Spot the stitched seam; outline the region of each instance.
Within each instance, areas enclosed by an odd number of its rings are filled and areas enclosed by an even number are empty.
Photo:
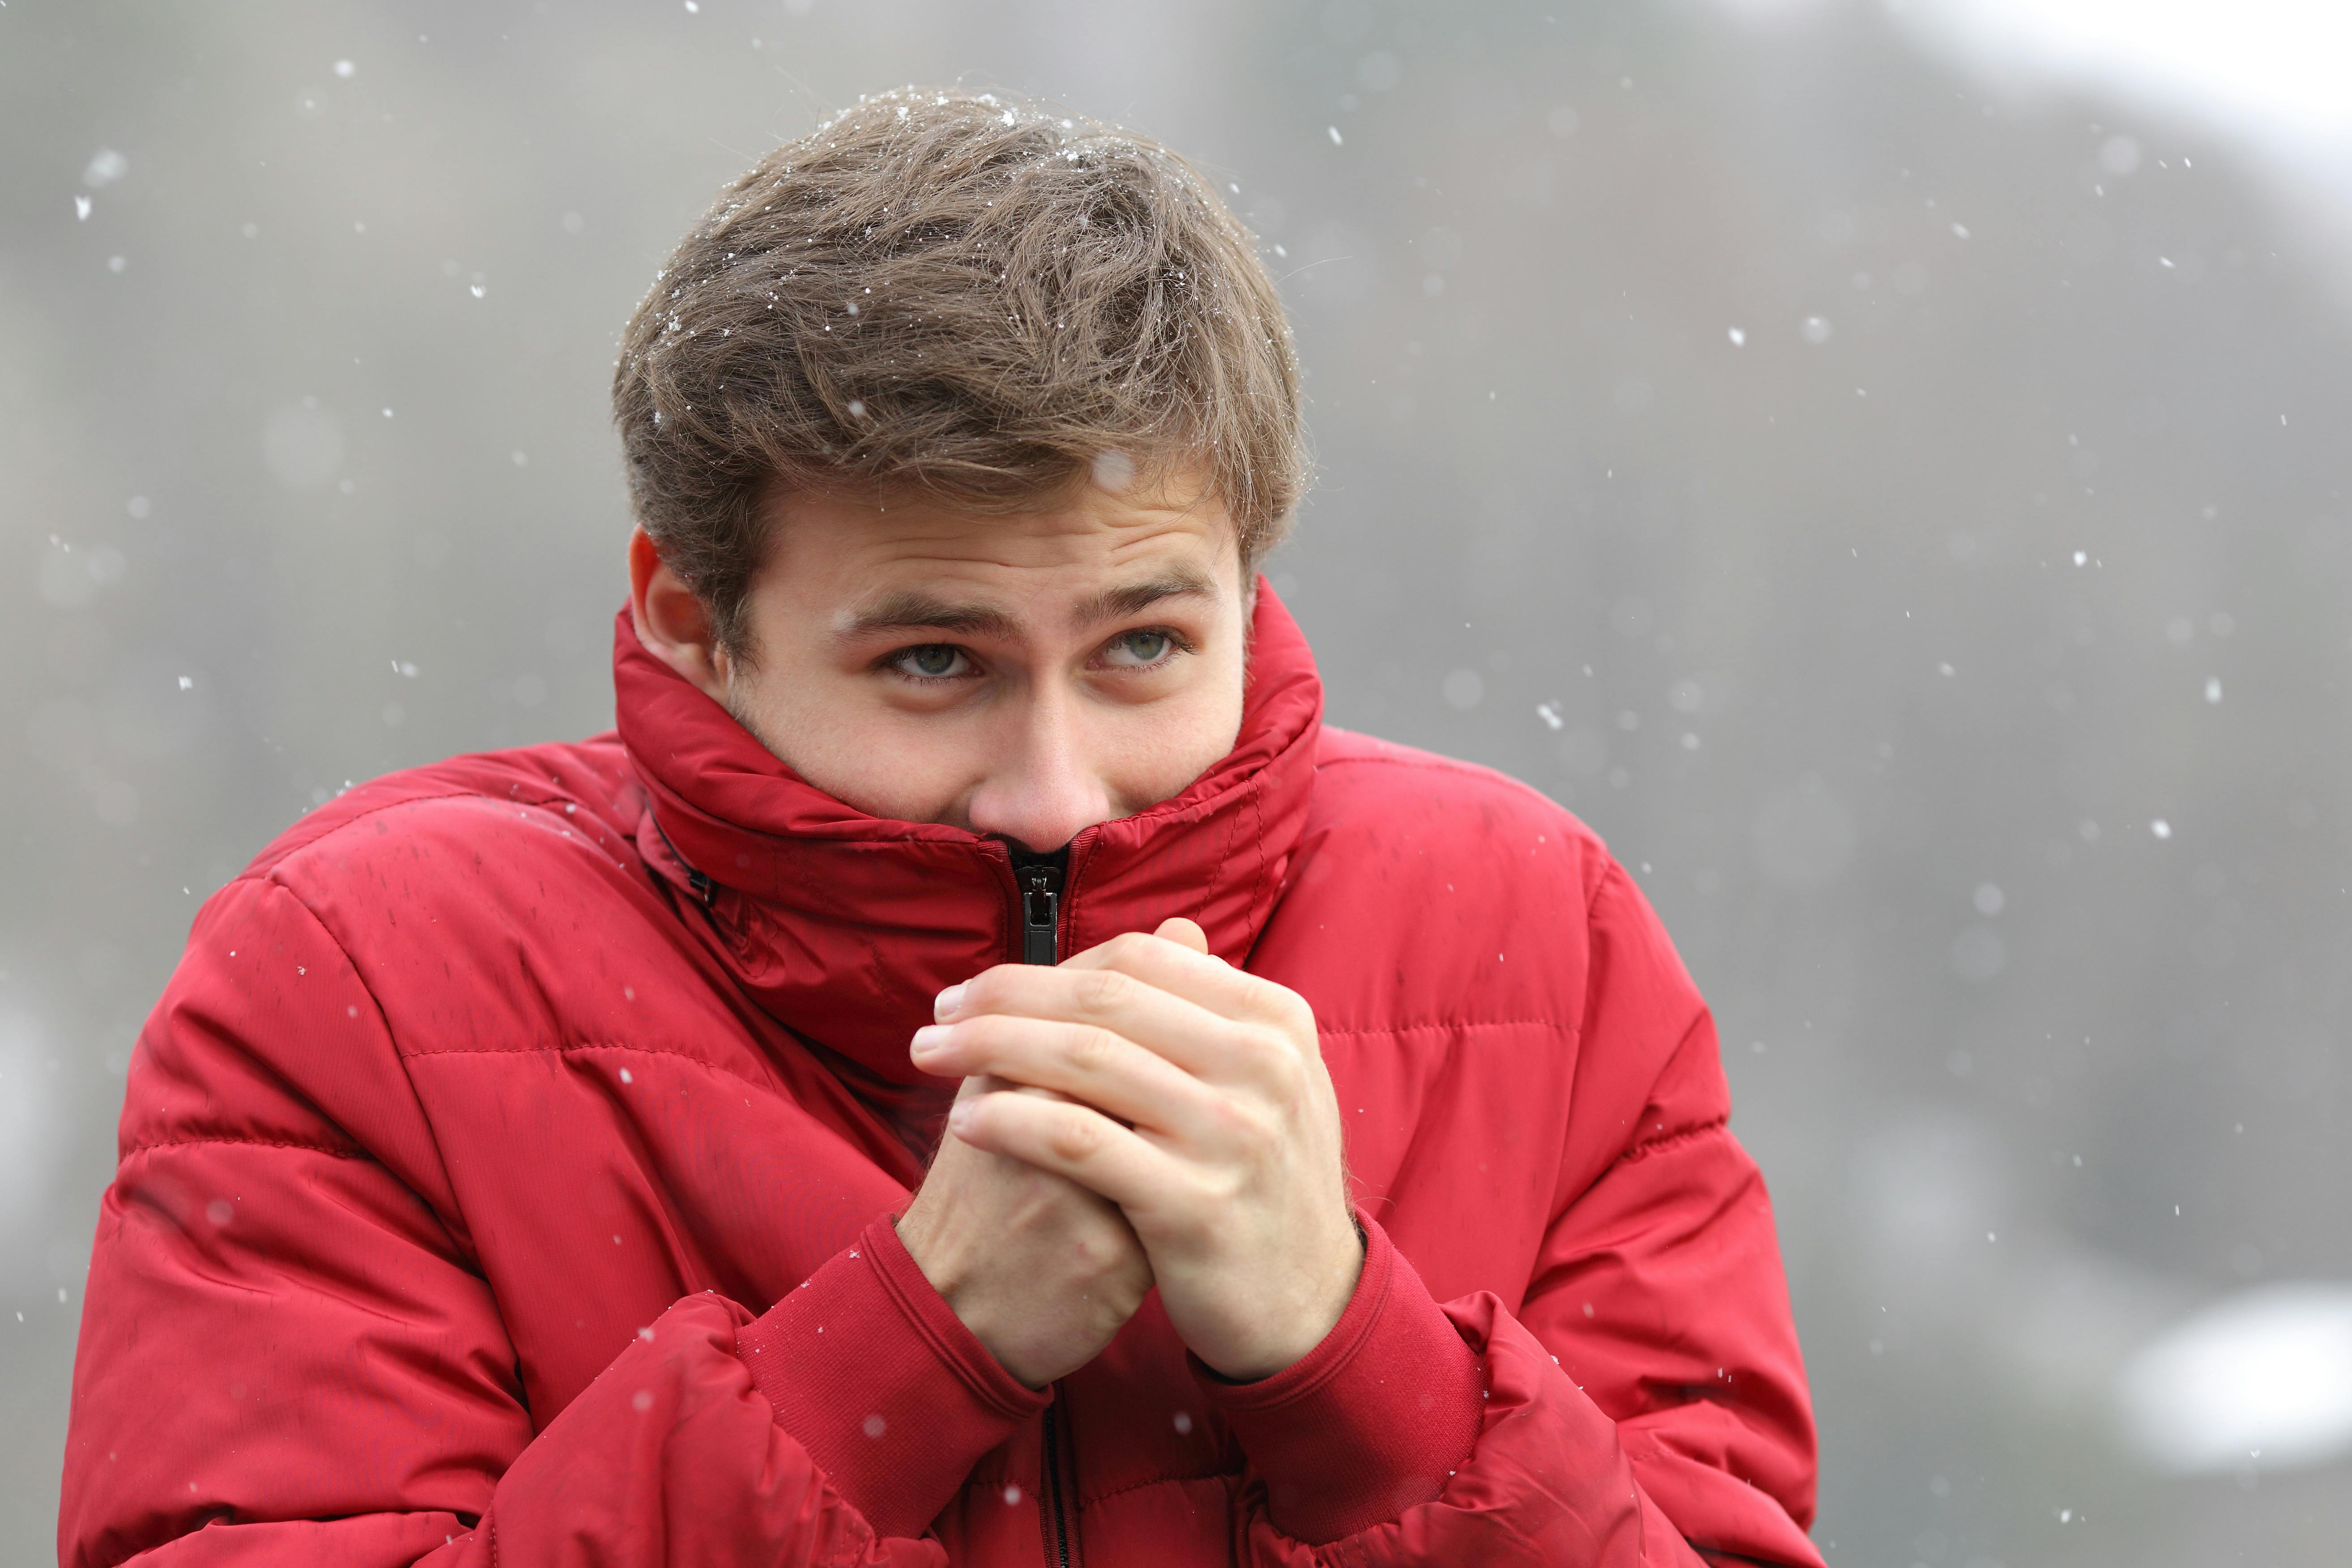
[[[1257,867],[1257,877],[1250,910],[1252,942],[1270,916],[1274,892],[1272,868],[1265,846],[1265,790],[1261,782],[1255,779],[1249,805],[1254,826]]]
[[[677,1058],[765,1093],[775,1093],[774,1084],[748,1078],[726,1067],[709,1061],[679,1048],[620,1042],[582,1042],[570,1044],[460,1047],[401,1052],[403,1060],[418,1060],[445,1056],[552,1054],[566,1055],[578,1052],[623,1051]]]
[[[1429,1030],[1455,1031],[1538,1026],[1576,1033],[1576,1026],[1553,1018],[1532,1017],[1473,1021],[1433,1020],[1360,1027],[1339,1027],[1318,1026],[1318,1033],[1325,1036],[1359,1036],[1393,1034]]]
[[[915,833],[844,837],[833,837],[810,832],[776,833],[741,826],[685,801],[675,789],[661,785],[667,796],[701,821],[771,844],[799,843],[812,847],[853,852],[871,852],[913,846],[945,850],[974,850],[984,842],[973,835],[961,839]],[[653,811],[659,827],[659,814],[648,790],[648,809]],[[482,795],[475,797],[496,801],[504,797]]]
[[[1234,863],[1237,847],[1242,838],[1246,800],[1225,816],[1224,837],[1214,862],[1203,869],[1199,879],[1201,914],[1208,914],[1207,904],[1219,889],[1221,873],[1227,871]],[[1245,931],[1254,940],[1255,929],[1250,923],[1255,906],[1255,888],[1252,885],[1242,915]]]
[[[1727,1116],[1719,1116],[1706,1122],[1654,1137],[1630,1146],[1619,1158],[1618,1163],[1631,1163],[1685,1142],[1727,1131]]]
[[[282,1149],[310,1152],[338,1159],[372,1160],[373,1156],[360,1149],[341,1150],[327,1146],[299,1142],[217,1136],[158,1140],[140,1144],[125,1152],[121,1157],[125,1161],[142,1154],[163,1149],[213,1145]]]
[[[1637,1538],[1637,1547],[1634,1562],[1644,1563],[1651,1561],[1647,1546],[1650,1510],[1641,1507],[1637,1500],[1634,1507],[1634,1521]],[[1631,1467],[1629,1461],[1624,1468],[1630,1479]]]
[[[344,942],[292,884],[278,875],[278,866],[272,866],[270,880],[331,947],[368,1002],[400,1068],[437,1170],[441,1188],[450,1195],[450,1217],[446,1219],[423,1193],[413,1193],[456,1250],[479,1259],[441,1140],[441,1129],[425,1109],[400,1048],[398,1036],[372,985]],[[461,1244],[450,1223],[451,1217],[466,1229],[466,1240]],[[430,798],[489,798],[460,795]]]
[[[661,781],[624,741],[622,748],[646,795],[649,811],[655,806],[656,792],[667,795],[685,811],[703,820],[775,844],[798,840],[831,848],[871,849],[916,845],[952,848],[972,848],[978,836],[960,840],[919,832],[854,838],[830,838],[816,835],[798,833],[777,834],[735,825],[686,800],[677,789]],[[484,795],[478,798],[496,800],[500,797]]]
[[[1531,787],[1479,767],[1437,757],[1410,758],[1389,756],[1351,756],[1316,762],[1317,771],[1349,765],[1381,765],[1455,772],[1473,777],[1491,777],[1516,784],[1535,794]]]

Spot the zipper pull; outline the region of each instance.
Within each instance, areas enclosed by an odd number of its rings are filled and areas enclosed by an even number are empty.
[[[1049,863],[1024,865],[1017,868],[1021,921],[1020,962],[1050,966],[1058,963],[1058,931],[1059,900],[1063,883],[1062,868]]]

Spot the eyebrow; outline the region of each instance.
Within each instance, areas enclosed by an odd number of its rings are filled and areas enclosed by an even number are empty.
[[[895,592],[845,617],[835,629],[838,640],[853,641],[878,632],[924,630],[1017,641],[1022,628],[1017,619],[1001,608],[980,602],[953,603],[916,588]],[[1140,583],[1105,590],[1075,605],[1069,622],[1076,629],[1137,615],[1154,604],[1174,597],[1214,597],[1215,586],[1203,574],[1179,567]]]
[[[879,631],[928,630],[985,636],[1009,640],[1018,635],[1018,623],[1007,612],[983,604],[951,604],[920,590],[900,590],[844,618],[835,627],[838,640],[855,640]]]
[[[1158,576],[1135,584],[1106,590],[1079,604],[1073,611],[1070,623],[1074,628],[1084,628],[1109,621],[1129,617],[1163,600],[1177,597],[1215,597],[1216,588],[1211,579],[1192,568],[1173,568]]]

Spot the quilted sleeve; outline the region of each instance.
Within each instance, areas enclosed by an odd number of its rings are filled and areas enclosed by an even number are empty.
[[[366,991],[335,943],[287,890],[260,878],[226,889],[199,919],[186,957],[142,1035],[129,1079],[118,1176],[104,1196],[77,1358],[59,1525],[59,1562],[69,1564],[241,1563],[300,1564],[542,1563],[940,1564],[937,1543],[878,1534],[780,1421],[737,1348],[751,1314],[712,1294],[688,1296],[644,1330],[587,1389],[552,1417],[528,1410],[497,1303],[462,1244],[429,1134]]]
[[[1582,1035],[1585,1053],[1620,1053],[1663,1062],[1641,1096],[1572,1127],[1570,1169],[1580,1181],[1549,1228],[1519,1317],[1587,1401],[1612,1420],[1635,1480],[1680,1534],[1704,1551],[1773,1563],[1816,1564],[1820,1557],[1803,1532],[1813,1516],[1817,1439],[1769,1196],[1758,1167],[1728,1130],[1729,1100],[1712,1019],[1653,910],[1621,868],[1612,865],[1596,890],[1591,914],[1591,961]]]
[[[1653,912],[1613,866],[1592,896],[1589,986],[1580,1037],[1585,1058],[1604,1064],[1570,1119],[1568,1179],[1517,1312],[1487,1292],[1438,1304],[1409,1267],[1390,1271],[1375,1344],[1332,1374],[1329,1388],[1238,1430],[1253,1465],[1236,1522],[1236,1558],[1262,1568],[1426,1568],[1456,1563],[1692,1568],[1714,1560],[1818,1568],[1822,1561],[1802,1528],[1811,1516],[1815,1448],[1811,1410],[1768,1201],[1758,1169],[1727,1130],[1728,1101],[1710,1018]],[[1425,1439],[1409,1448],[1410,1465],[1378,1463],[1396,1444],[1368,1446],[1331,1436],[1333,1418],[1370,1430],[1454,1431],[1445,1406],[1462,1406],[1475,1436],[1450,1468],[1434,1469],[1446,1445]],[[1475,1370],[1466,1380],[1426,1328],[1447,1324]]]

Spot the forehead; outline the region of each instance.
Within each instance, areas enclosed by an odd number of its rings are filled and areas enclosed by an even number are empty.
[[[982,590],[1002,600],[1097,593],[1108,583],[1186,566],[1213,581],[1238,580],[1237,531],[1224,506],[1203,486],[1177,484],[1143,493],[1116,494],[1082,483],[1032,509],[999,514],[974,511],[928,497],[797,493],[771,501],[772,545],[762,574],[797,592],[818,591],[838,604],[871,599],[919,586]]]

